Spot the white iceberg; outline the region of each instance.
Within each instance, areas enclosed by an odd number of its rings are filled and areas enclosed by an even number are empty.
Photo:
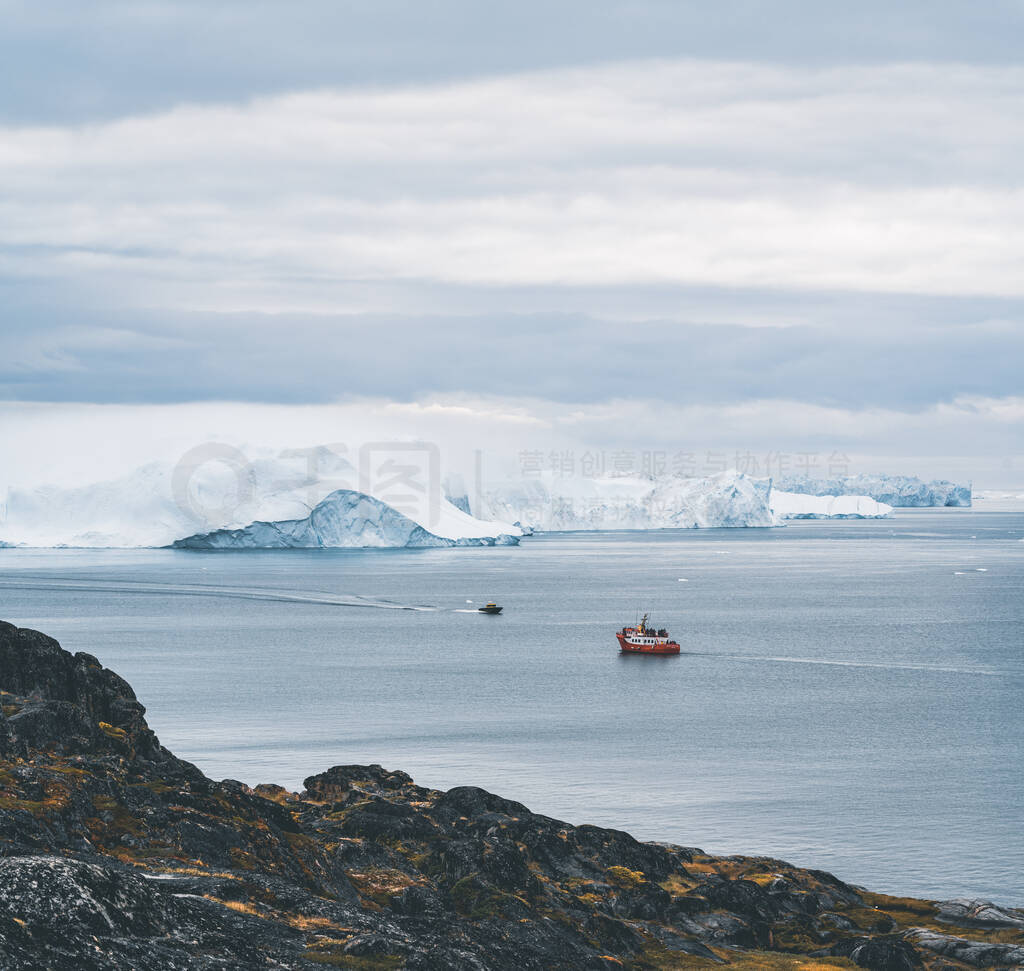
[[[598,477],[559,477],[550,472],[509,484],[485,489],[473,512],[481,518],[520,523],[525,530],[557,531],[724,527],[765,527],[775,525],[769,502],[771,484],[732,470],[704,478],[664,477],[633,475]]]
[[[866,496],[893,507],[928,507],[939,506],[970,507],[972,503],[971,487],[957,484],[947,480],[924,481],[912,476],[877,474],[861,474],[857,475],[825,479],[801,475],[782,476],[775,479],[775,488],[786,492],[818,496]]]
[[[792,493],[773,489],[771,493],[771,506],[773,514],[777,521],[804,519],[868,519],[887,518],[892,515],[893,508],[870,497],[860,495],[820,496]]]
[[[73,488],[48,486],[9,489],[5,513],[0,523],[0,536],[12,545],[35,547],[140,547],[165,545],[201,526],[204,521],[172,497],[170,466],[151,464],[119,479]]]
[[[853,519],[884,518],[892,515],[892,507],[865,495],[819,496],[776,491],[771,479],[757,479],[733,470],[702,478],[675,476],[657,477],[634,475],[595,477],[559,477],[550,472],[484,491],[474,510],[479,516],[522,524],[524,531],[532,529],[550,531],[779,526],[792,519]]]
[[[268,541],[296,527],[285,525],[305,521],[331,494],[347,491],[366,500],[367,523],[380,522],[383,527],[375,533],[371,525],[358,531],[369,546],[404,545],[396,516],[411,522],[405,540],[424,540],[416,526],[437,539],[439,545],[497,542],[500,537],[518,537],[522,532],[510,523],[483,522],[456,509],[439,496],[432,502],[394,509],[385,496],[374,497],[359,491],[356,471],[346,459],[327,448],[263,455],[250,460],[227,447],[199,452],[190,463],[151,463],[122,478],[74,488],[43,487],[10,489],[0,517],[0,540],[7,546],[112,548],[169,546],[176,541],[220,530],[244,530],[261,523]],[[343,546],[362,545],[341,534],[342,515],[333,532],[324,525],[321,536]],[[252,548],[259,530],[253,529],[244,543]],[[322,509],[322,522],[326,525],[331,513]]]
[[[986,511],[1019,512],[1024,506],[1024,492],[1019,489],[1010,489],[994,490],[977,490],[973,492],[973,502],[981,504]]]
[[[174,466],[154,462],[122,478],[69,489],[49,487],[11,489],[0,511],[0,546],[157,547],[175,544],[192,548],[343,547],[486,545],[515,542],[535,529],[549,531],[775,526],[795,518],[879,518],[891,514],[891,506],[865,495],[830,494],[819,479],[818,496],[773,488],[772,481],[729,470],[706,478],[630,475],[595,477],[560,477],[551,472],[490,488],[470,502],[458,477],[443,483],[451,502],[438,492],[427,501],[411,502],[366,488],[347,459],[327,448],[261,455],[251,460],[232,449],[214,447]]]
[[[375,548],[515,545],[519,542],[520,531],[512,526],[476,520],[445,500],[441,500],[436,517],[427,528],[377,498],[352,490],[336,490],[316,505],[309,516],[301,519],[272,522],[254,522],[243,528],[217,530],[180,539],[173,543],[174,548],[198,549],[342,548]]]

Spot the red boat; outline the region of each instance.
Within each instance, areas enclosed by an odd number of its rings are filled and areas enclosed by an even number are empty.
[[[664,629],[656,630],[648,625],[648,617],[646,613],[636,627],[625,627],[616,634],[620,647],[621,653],[631,653],[669,655],[680,653],[680,645],[669,638],[668,632]]]

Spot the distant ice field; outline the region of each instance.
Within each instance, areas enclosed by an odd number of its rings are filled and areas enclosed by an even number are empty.
[[[70,650],[90,651],[133,683],[162,742],[212,775],[299,786],[305,776],[337,763],[378,761],[436,787],[480,784],[556,817],[624,828],[635,835],[723,852],[770,854],[884,891],[941,897],[978,896],[1024,905],[1024,512],[975,509],[900,509],[892,520],[792,521],[786,528],[564,533],[527,538],[520,547],[357,551],[0,550],[0,618],[45,630]],[[680,657],[621,657],[613,634],[646,610],[683,645]],[[480,616],[474,608],[492,598],[506,607],[500,617]]]

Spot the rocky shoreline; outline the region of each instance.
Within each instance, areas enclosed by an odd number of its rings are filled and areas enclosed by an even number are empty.
[[[562,823],[480,789],[464,786],[444,792],[418,787],[407,774],[374,766],[337,766],[307,779],[302,792],[211,779],[161,746],[129,684],[88,654],[71,655],[45,634],[0,623],[0,967],[6,971],[45,968],[61,971],[288,968],[426,969],[677,968],[728,966],[745,969],[858,967],[888,971],[1024,967],[1024,912],[977,901],[939,902],[884,896],[845,884],[830,874],[764,858],[710,856],[697,849],[641,842],[620,831]]]

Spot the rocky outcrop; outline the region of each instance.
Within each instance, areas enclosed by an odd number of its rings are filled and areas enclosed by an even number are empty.
[[[960,965],[978,968],[1024,968],[1024,940],[1016,943],[995,943],[964,939],[960,937],[940,933],[927,929],[912,929],[907,935],[907,939],[922,949],[957,961]]]
[[[938,920],[960,925],[986,928],[1013,928],[1024,930],[1024,911],[1000,907],[988,901],[963,899],[955,899],[939,903],[937,916]]]
[[[6,734],[16,736],[21,748],[48,748],[69,754],[73,752],[122,751],[136,759],[163,765],[168,769],[195,769],[181,762],[160,746],[144,720],[145,710],[128,683],[87,653],[69,654],[53,639],[41,633],[0,622],[0,693],[22,699],[18,705],[8,705],[12,713],[6,718]],[[5,729],[0,727],[0,747],[4,744]]]
[[[816,953],[822,956],[833,956],[849,958],[859,967],[875,969],[879,971],[915,971],[923,966],[923,962],[913,947],[904,940],[892,936],[876,938],[856,937],[844,939],[827,949]]]
[[[897,900],[848,886],[831,875],[764,858],[712,857],[692,848],[640,842],[620,831],[568,824],[530,811],[522,804],[470,786],[442,792],[417,786],[407,774],[375,766],[338,765],[305,780],[303,792],[209,779],[158,744],[129,685],[88,654],[69,655],[45,635],[0,623],[0,968],[7,969],[178,969],[351,967],[428,969],[671,968],[736,964],[744,968],[860,966],[885,971],[1015,966],[1022,958],[1021,912],[982,903]]]

